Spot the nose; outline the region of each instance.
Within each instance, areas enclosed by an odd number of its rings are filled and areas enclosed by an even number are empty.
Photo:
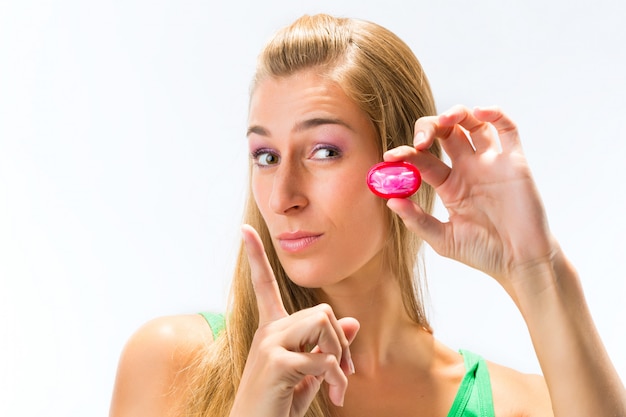
[[[274,175],[269,205],[272,210],[278,214],[292,214],[300,211],[309,204],[305,192],[305,184],[303,168],[283,160]]]

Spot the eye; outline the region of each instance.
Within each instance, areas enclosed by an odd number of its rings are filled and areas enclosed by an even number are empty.
[[[311,159],[331,159],[338,158],[341,154],[339,149],[333,146],[324,145],[316,148],[313,152]]]
[[[252,158],[255,164],[262,166],[270,166],[279,163],[280,158],[275,152],[265,149],[261,149],[252,153]]]

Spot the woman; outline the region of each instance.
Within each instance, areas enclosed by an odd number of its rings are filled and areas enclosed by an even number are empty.
[[[320,15],[302,18],[278,33],[261,53],[251,93],[247,136],[251,155],[251,188],[242,229],[243,239],[225,323],[209,315],[210,326],[201,315],[166,317],[149,322],[131,338],[121,358],[110,416],[144,415],[243,416],[470,416],[554,416],[626,415],[626,393],[594,328],[576,273],[551,234],[513,122],[497,108],[469,109],[459,106],[437,117],[428,82],[415,56],[403,42],[387,30],[369,22]],[[498,281],[517,305],[528,326],[544,376],[525,375],[485,360],[471,352],[455,352],[435,340],[424,312],[416,269],[417,254],[423,240],[441,254],[480,269]],[[413,199],[382,199],[369,192],[364,179],[369,168],[381,160],[410,162],[420,170],[425,183]],[[435,192],[450,212],[446,224],[431,216]],[[440,143],[450,158],[450,167],[440,160]]]

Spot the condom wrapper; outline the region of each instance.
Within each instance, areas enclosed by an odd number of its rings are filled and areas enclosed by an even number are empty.
[[[414,194],[419,188],[421,184],[421,175],[418,169],[410,163],[399,161],[397,162],[382,162],[375,165],[370,169],[367,175],[367,184],[371,191],[378,196],[386,199],[393,198],[405,198]]]

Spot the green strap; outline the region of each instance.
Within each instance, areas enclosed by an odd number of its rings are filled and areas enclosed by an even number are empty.
[[[199,314],[204,317],[208,324],[212,332],[213,338],[215,340],[225,328],[225,319],[223,314],[208,312],[200,312]]]
[[[476,372],[476,386],[478,389],[478,405],[481,415],[487,417],[494,417],[495,415],[490,378],[487,365],[483,358],[479,358],[479,365]]]
[[[466,371],[450,411],[447,417],[495,417],[493,405],[492,393],[489,375],[486,363],[482,357],[471,352],[462,350],[460,353],[463,355]]]

